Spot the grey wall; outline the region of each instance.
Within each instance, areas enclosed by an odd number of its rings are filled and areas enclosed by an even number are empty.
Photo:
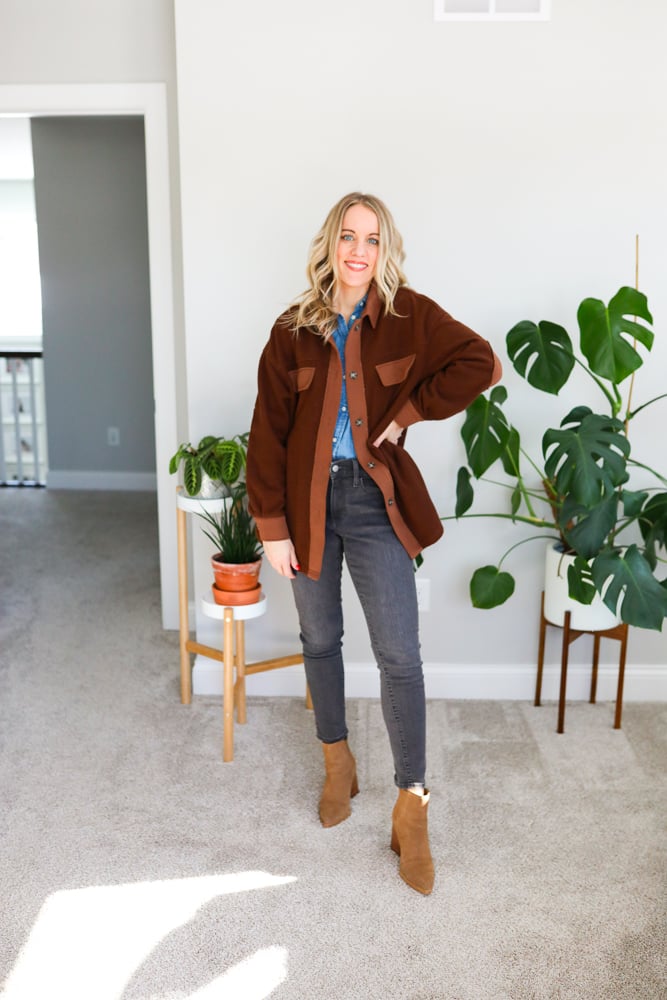
[[[135,117],[63,118],[33,118],[32,132],[43,305],[44,354],[50,471],[152,473],[155,463],[144,138],[143,119]],[[110,447],[107,442],[107,427],[120,429],[120,447]]]

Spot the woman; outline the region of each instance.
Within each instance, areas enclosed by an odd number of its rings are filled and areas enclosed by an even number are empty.
[[[424,895],[432,891],[434,872],[427,833],[428,792],[425,788],[425,702],[413,558],[442,535],[442,525],[417,467],[404,449],[406,428],[421,420],[446,418],[460,411],[500,377],[500,366],[489,343],[445,313],[435,302],[409,289],[402,268],[402,239],[386,206],[375,196],[352,193],[335,204],[312,244],[307,269],[309,287],[275,323],[259,364],[258,391],[249,439],[247,483],[250,502],[269,564],[291,581],[298,614],[306,674],[313,702],[317,735],[323,746],[326,777],[318,809],[323,827],[335,826],[351,814],[350,800],[358,791],[355,760],[347,744],[342,647],[341,575],[343,555],[362,605],[380,674],[382,708],[393,757],[398,798],[393,811],[391,846],[400,855],[400,877]]]

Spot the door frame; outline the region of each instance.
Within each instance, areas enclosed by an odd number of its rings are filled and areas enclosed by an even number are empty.
[[[146,168],[151,322],[158,519],[162,618],[163,628],[178,628],[177,583],[177,556],[173,478],[169,477],[168,464],[177,440],[175,337],[171,206],[166,85],[162,83],[112,84],[0,85],[0,116],[50,116],[142,115],[144,119]]]

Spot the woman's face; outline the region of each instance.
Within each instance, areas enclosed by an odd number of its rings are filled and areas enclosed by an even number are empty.
[[[344,216],[336,253],[338,277],[342,289],[353,290],[359,299],[365,294],[375,274],[379,244],[379,224],[376,214],[365,205],[355,204],[348,209]]]

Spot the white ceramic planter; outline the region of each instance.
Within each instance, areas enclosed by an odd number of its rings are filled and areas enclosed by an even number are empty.
[[[219,480],[214,480],[209,477],[207,473],[202,472],[202,480],[200,490],[196,497],[198,499],[220,499],[229,495],[229,490],[225,483]]]
[[[569,565],[574,562],[574,555],[563,554],[557,542],[547,547],[545,562],[544,616],[550,623],[563,627],[565,612],[569,610],[571,614],[570,623],[572,629],[586,631],[601,631],[613,628],[620,623],[621,619],[612,613],[597,594],[589,606],[569,598],[567,575]]]

